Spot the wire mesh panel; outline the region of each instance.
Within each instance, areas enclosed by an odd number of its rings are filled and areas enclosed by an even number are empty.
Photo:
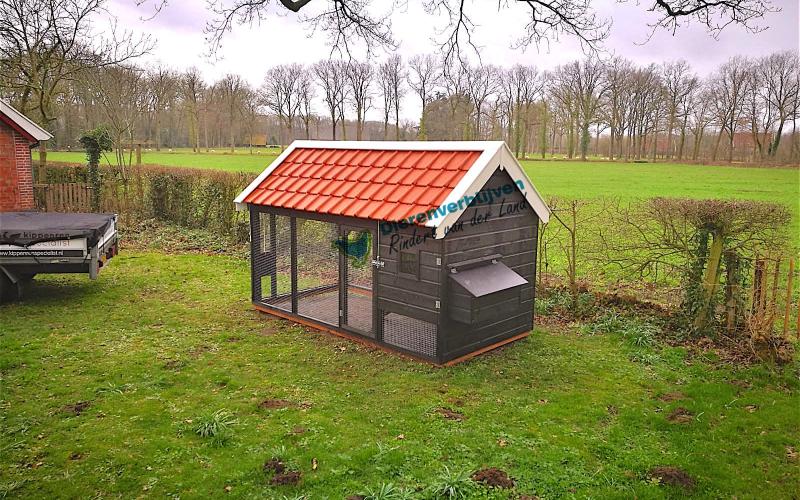
[[[251,217],[253,267],[253,300],[287,311],[291,312],[291,238],[290,217],[260,212],[252,212]]]
[[[389,345],[394,346],[431,358],[437,358],[437,326],[432,323],[395,313],[382,312],[382,320],[383,342]]]
[[[376,337],[373,328],[373,269],[371,265],[372,255],[372,231],[360,229],[346,229],[341,241],[344,245],[346,265],[344,276],[345,280],[345,299],[343,319],[343,325],[365,335]]]
[[[297,247],[297,314],[334,326],[339,326],[339,253],[335,245],[338,235],[338,226],[332,223],[296,217]]]

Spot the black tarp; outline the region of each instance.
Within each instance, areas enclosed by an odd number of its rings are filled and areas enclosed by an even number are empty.
[[[41,242],[80,238],[86,237],[90,247],[95,245],[114,219],[116,215],[110,214],[78,213],[10,212],[0,213],[0,244],[20,246],[26,246]]]
[[[497,262],[487,264],[450,274],[450,277],[469,292],[473,297],[480,297],[485,295],[514,287],[523,285],[529,283],[524,278],[501,262]]]

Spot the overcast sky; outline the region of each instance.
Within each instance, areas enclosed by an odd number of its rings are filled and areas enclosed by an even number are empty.
[[[162,63],[177,68],[198,67],[209,82],[229,73],[238,73],[255,86],[261,85],[267,68],[274,65],[293,62],[312,63],[331,54],[326,37],[319,33],[312,35],[297,22],[294,14],[272,16],[260,25],[235,27],[225,38],[217,59],[209,58],[203,29],[210,15],[205,0],[172,0],[150,21],[155,0],[138,7],[135,0],[111,0],[109,10],[118,20],[119,26],[140,33],[150,33],[157,43],[153,53],[145,58],[146,63]],[[613,0],[593,0],[592,4],[600,16],[613,19],[613,26],[605,47],[608,53],[624,56],[641,65],[685,58],[703,76],[734,55],[759,56],[782,50],[798,50],[800,17],[799,0],[772,0],[783,11],[766,15],[761,23],[769,29],[754,35],[737,26],[729,26],[716,40],[707,34],[703,26],[696,25],[679,30],[675,35],[661,31],[647,42],[650,30],[647,25],[658,17],[647,10],[650,0],[620,2]],[[531,47],[525,51],[511,48],[513,41],[523,30],[526,10],[510,1],[510,7],[498,12],[496,1],[466,0],[476,25],[475,38],[480,47],[483,63],[509,66],[515,63],[533,64],[544,70],[583,56],[579,43],[568,37],[551,41],[549,46]],[[406,59],[417,53],[438,52],[433,38],[447,26],[447,18],[426,15],[416,0],[408,0],[406,7],[395,11],[392,17],[393,31],[399,44],[398,53]],[[412,96],[407,96],[401,118],[418,120],[419,106]],[[390,0],[374,0],[374,12],[384,12]],[[378,120],[379,112],[374,108],[367,117]],[[308,9],[323,0],[314,0],[304,10]],[[386,55],[379,52],[373,63]]]

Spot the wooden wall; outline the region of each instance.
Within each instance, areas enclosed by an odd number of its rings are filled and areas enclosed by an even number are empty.
[[[455,358],[532,329],[538,218],[517,188],[510,194],[503,194],[489,203],[477,204],[473,201],[444,239],[444,268],[455,263],[497,254],[502,256],[499,260],[527,280],[529,284],[522,287],[518,306],[501,320],[485,324],[468,325],[450,320],[447,309],[465,303],[471,298],[450,279],[443,280],[440,331],[440,345],[443,361]],[[496,190],[515,182],[508,174],[498,169],[487,182],[482,191],[489,189]],[[487,221],[478,222],[478,217],[490,214]],[[514,206],[523,208],[515,212]]]

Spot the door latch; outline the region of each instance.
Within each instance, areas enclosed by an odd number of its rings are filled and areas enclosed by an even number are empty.
[[[385,266],[385,262],[378,258],[376,259],[372,259],[371,262],[372,265],[377,268],[382,268]]]

